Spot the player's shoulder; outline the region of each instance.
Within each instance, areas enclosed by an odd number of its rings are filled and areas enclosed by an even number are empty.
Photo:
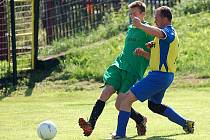
[[[173,25],[168,25],[163,29],[165,30],[173,32],[175,32],[175,27],[174,29]]]
[[[166,34],[170,34],[175,36],[176,31],[175,30],[173,26],[171,25],[169,25],[165,27],[161,30]]]

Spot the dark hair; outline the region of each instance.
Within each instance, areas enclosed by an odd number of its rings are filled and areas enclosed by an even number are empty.
[[[129,9],[130,8],[138,7],[141,12],[145,12],[146,8],[146,7],[145,3],[144,3],[140,1],[135,1],[128,5]]]
[[[172,20],[172,16],[171,9],[167,6],[162,6],[156,9],[160,11],[160,16],[162,17],[166,17],[170,22]]]

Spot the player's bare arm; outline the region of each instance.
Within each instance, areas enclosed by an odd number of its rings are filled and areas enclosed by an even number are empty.
[[[133,23],[137,28],[141,29],[147,33],[151,35],[155,36],[162,39],[163,38],[165,38],[165,34],[162,32],[160,28],[153,26],[148,25],[141,23],[141,19],[140,19],[136,17],[134,18],[133,19]]]

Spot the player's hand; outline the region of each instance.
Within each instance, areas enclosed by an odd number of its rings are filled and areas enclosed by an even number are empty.
[[[154,41],[151,41],[145,44],[147,48],[151,49],[153,47],[154,43]]]
[[[140,27],[141,23],[141,19],[137,17],[133,17],[132,20],[133,25],[137,27]]]
[[[136,48],[134,52],[135,55],[139,56],[143,56],[145,52],[144,49],[140,48]]]

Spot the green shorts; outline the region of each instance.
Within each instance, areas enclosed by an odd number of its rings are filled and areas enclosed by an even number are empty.
[[[107,84],[113,86],[114,89],[119,93],[126,93],[137,81],[137,76],[136,76],[131,73],[121,69],[114,65],[111,65],[106,71],[103,77],[103,79],[106,85]]]

